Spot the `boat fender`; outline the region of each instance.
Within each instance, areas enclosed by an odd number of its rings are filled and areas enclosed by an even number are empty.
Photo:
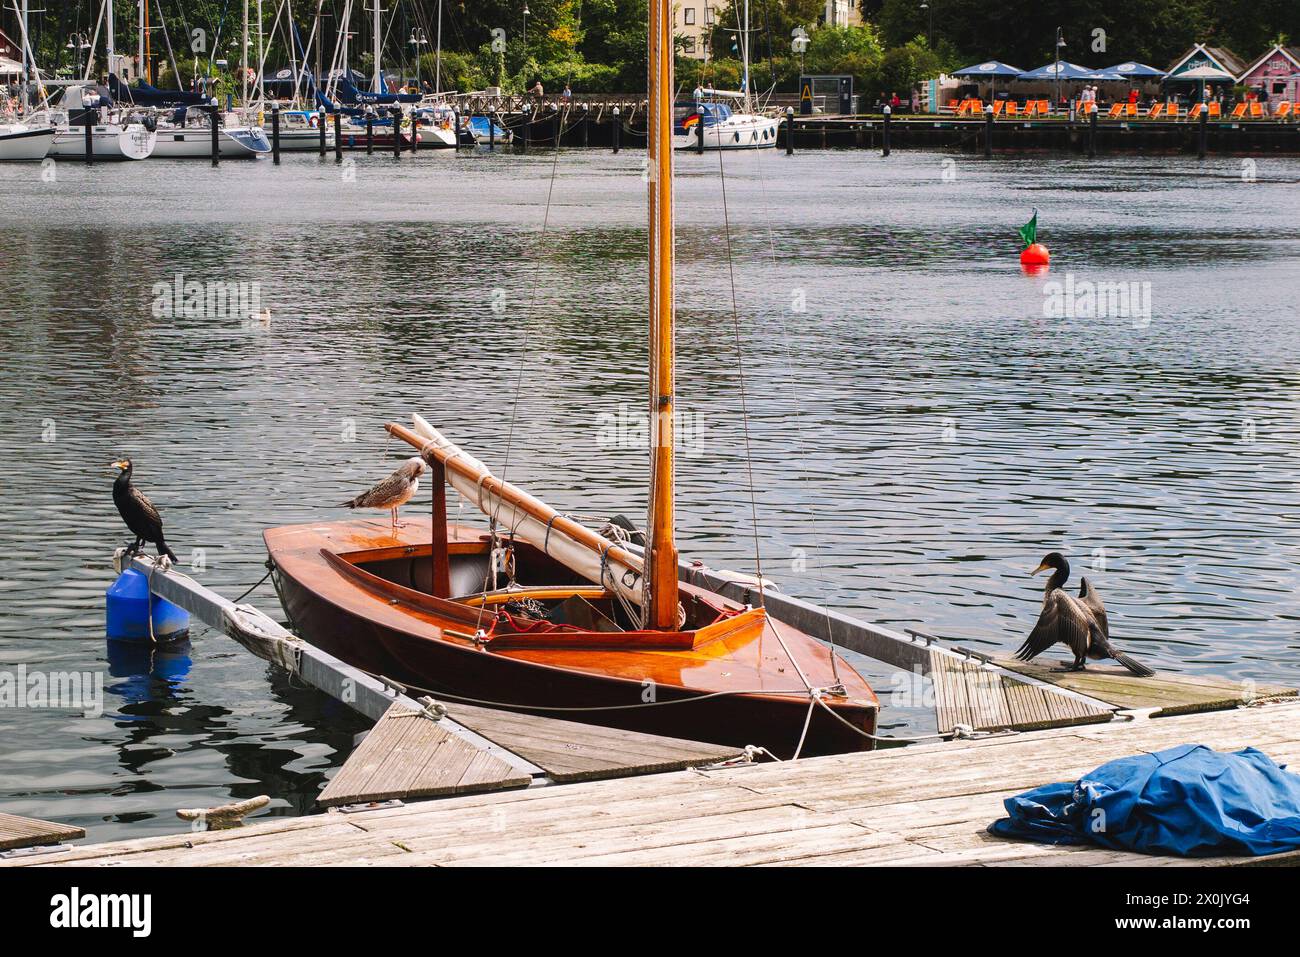
[[[189,615],[184,609],[162,598],[151,595],[147,576],[134,568],[128,566],[106,591],[106,634],[109,639],[131,642],[170,641],[181,638],[188,633],[190,624]],[[152,634],[150,625],[152,615]]]

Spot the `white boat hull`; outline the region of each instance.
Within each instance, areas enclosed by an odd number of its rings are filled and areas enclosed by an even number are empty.
[[[51,127],[37,128],[15,126],[0,126],[0,161],[39,161],[45,158],[53,144],[55,132]]]
[[[141,160],[148,158],[155,148],[157,135],[139,124],[131,124],[125,127],[114,125],[97,125],[92,127],[93,157],[96,161]],[[49,152],[50,156],[66,159],[85,159],[85,128],[79,126],[58,128]]]
[[[282,128],[279,134],[281,152],[303,152],[319,150],[320,136],[318,129],[297,129],[287,130]],[[326,132],[326,150],[333,150],[334,138],[332,127],[327,125]],[[268,139],[271,134],[267,133]]]
[[[174,159],[185,158],[211,158],[211,129],[199,127],[181,129],[159,128],[152,158]],[[253,158],[271,153],[271,144],[264,131],[256,127],[240,128],[222,128],[219,132],[218,142],[219,158],[224,159]]]
[[[777,145],[779,120],[773,118],[752,114],[733,114],[723,121],[704,128],[704,150],[728,150],[765,148]],[[674,131],[673,143],[675,150],[699,149],[699,126],[694,126],[684,133]]]
[[[457,144],[457,137],[455,132],[452,128],[435,127],[420,125],[419,130],[420,140],[419,145],[420,149],[435,148],[455,148]]]

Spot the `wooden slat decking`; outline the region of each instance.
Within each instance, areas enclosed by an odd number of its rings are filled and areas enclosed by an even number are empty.
[[[532,779],[501,759],[450,733],[436,721],[397,702],[382,717],[318,797],[318,803],[324,807],[401,798],[418,798],[526,787]]]
[[[675,770],[722,761],[739,756],[740,749],[550,718],[457,704],[447,704],[449,716],[477,733],[542,768],[555,782],[571,782]]]
[[[86,834],[82,828],[58,823],[24,817],[0,812],[0,851],[21,848],[52,844],[83,838]]]
[[[1117,664],[1089,662],[1083,671],[1062,671],[1069,661],[1054,661],[1046,654],[1041,660],[1030,662],[1007,659],[996,661],[1000,666],[1110,703],[1123,710],[1156,709],[1155,714],[1167,716],[1233,708],[1239,704],[1297,696],[1297,690],[1278,686],[1266,686],[1220,678],[1208,678],[1159,672],[1153,677],[1136,677]]]
[[[1222,712],[1068,728],[803,761],[662,774],[460,797],[350,815],[326,814],[305,818],[281,818],[232,831],[182,834],[72,849],[52,859],[3,862],[9,866],[80,864],[165,865],[246,865],[335,864],[409,865],[668,864],[826,865],[865,864],[989,865],[994,864],[1149,865],[1297,864],[1300,853],[1267,858],[1189,859],[1150,857],[1091,848],[1064,848],[995,838],[985,828],[1002,813],[1002,800],[1029,788],[1076,777],[1113,758],[1195,741],[1226,751],[1254,745],[1282,763],[1300,763],[1300,707],[1288,703]]]
[[[1004,674],[981,667],[980,662],[960,659],[947,652],[931,652],[929,675],[933,683],[938,731],[949,732],[961,723],[977,730],[999,729],[1038,730],[1069,725],[1109,721],[1115,708],[1059,693],[1052,688],[1018,681]]]

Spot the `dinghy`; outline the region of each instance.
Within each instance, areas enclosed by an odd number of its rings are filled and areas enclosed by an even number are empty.
[[[433,502],[429,519],[321,522],[269,529],[264,534],[278,592],[291,623],[305,639],[357,667],[441,698],[736,746],[755,745],[783,757],[865,750],[872,746],[879,704],[866,680],[824,643],[765,614],[760,584],[752,608],[682,580],[674,537],[672,104],[672,16],[670,0],[651,0],[649,40],[651,117],[649,144],[649,403],[652,427],[646,545],[642,554],[612,533],[606,538],[502,479],[416,414],[412,427],[390,423],[388,433],[416,449],[428,465]],[[486,529],[447,522],[447,485],[488,517]]]

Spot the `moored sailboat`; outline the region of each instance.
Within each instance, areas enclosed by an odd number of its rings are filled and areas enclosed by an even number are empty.
[[[649,246],[649,399],[653,431],[645,555],[595,533],[499,477],[416,415],[413,428],[390,423],[389,434],[415,447],[430,468],[433,501],[430,519],[390,527],[390,522],[345,521],[270,528],[264,536],[282,602],[291,622],[308,640],[354,665],[447,698],[731,745],[758,745],[782,757],[870,749],[879,706],[871,687],[846,661],[816,639],[753,608],[680,580],[674,525],[674,350],[672,136],[672,17],[670,0],[650,3]],[[489,517],[487,530],[447,522],[446,485]]]

